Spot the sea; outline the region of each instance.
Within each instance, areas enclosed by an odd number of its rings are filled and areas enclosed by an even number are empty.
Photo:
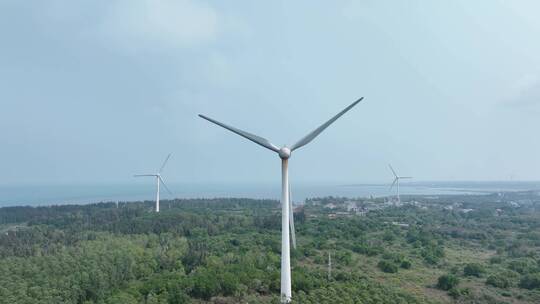
[[[71,204],[85,204],[103,202],[117,202],[155,200],[155,183],[146,184],[87,184],[65,185],[32,185],[0,186],[0,207],[15,206],[41,206]],[[173,183],[168,185],[172,194],[161,188],[161,200],[177,198],[228,198],[232,197],[262,199],[279,199],[281,191],[279,183],[271,184],[240,183],[236,184],[226,183],[211,183],[197,184]],[[401,183],[400,188],[401,195],[449,195],[456,194],[469,195],[515,191],[540,191],[540,181],[475,182],[461,181],[445,182],[417,182]],[[291,185],[292,200],[296,203],[302,203],[306,198],[325,197],[329,196],[357,198],[362,197],[380,197],[396,195],[396,188],[390,190],[390,184],[380,183],[299,183]]]

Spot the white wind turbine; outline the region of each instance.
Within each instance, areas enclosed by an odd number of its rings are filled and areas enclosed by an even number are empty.
[[[390,192],[393,188],[395,184],[397,187],[397,201],[400,202],[400,183],[399,183],[401,179],[410,179],[413,177],[403,176],[398,176],[397,174],[391,165],[389,163],[389,167],[392,172],[394,176],[394,179],[392,184],[390,188]]]
[[[161,167],[158,172],[159,173],[151,174],[138,174],[133,176],[136,177],[145,177],[147,176],[156,178],[157,188],[156,200],[155,211],[158,212],[160,211],[160,183],[164,186],[167,191],[172,195],[172,193],[169,189],[164,182],[164,181],[161,176],[161,174],[163,170],[171,155],[172,154],[169,154],[163,163]]]
[[[290,253],[289,229],[292,228],[291,231],[293,242],[293,246],[295,246],[295,240],[294,227],[292,211],[292,206],[290,202],[290,197],[288,173],[288,160],[291,156],[292,152],[309,143],[335,121],[361,101],[364,98],[362,97],[350,105],[342,111],[325,123],[301,139],[289,148],[286,146],[279,148],[264,138],[241,130],[222,123],[203,115],[198,116],[220,126],[278,154],[281,159],[282,175],[282,193],[281,197],[282,219],[282,238],[281,261],[281,303],[289,303],[292,297],[291,284]]]

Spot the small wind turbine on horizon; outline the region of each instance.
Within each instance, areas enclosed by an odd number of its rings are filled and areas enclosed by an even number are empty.
[[[162,184],[167,191],[172,195],[172,193],[166,185],[164,181],[161,176],[161,174],[163,170],[171,155],[172,154],[168,154],[167,158],[165,160],[157,173],[153,174],[137,174],[133,176],[136,177],[155,177],[156,179],[157,188],[156,199],[155,210],[156,212],[160,212],[160,184]]]
[[[276,146],[264,138],[241,130],[200,114],[200,117],[226,129],[278,154],[281,159],[282,175],[282,193],[281,197],[282,219],[282,226],[281,271],[281,303],[289,303],[292,297],[291,284],[290,251],[290,247],[289,230],[292,236],[293,247],[297,246],[294,231],[294,220],[292,212],[292,206],[288,170],[288,162],[292,152],[308,144],[329,126],[361,101],[363,97],[353,103],[322,125],[301,139],[290,147],[285,146],[280,148]]]
[[[397,174],[391,165],[389,163],[389,167],[392,172],[394,176],[394,178],[393,182],[390,187],[390,192],[393,188],[395,184],[397,187],[397,200],[399,204],[400,202],[400,180],[403,179],[412,179],[412,177],[404,176],[398,176]]]

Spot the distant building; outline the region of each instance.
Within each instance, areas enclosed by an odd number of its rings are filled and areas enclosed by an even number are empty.
[[[392,225],[398,226],[404,228],[408,228],[410,225],[406,223],[392,222]]]
[[[329,203],[325,205],[324,208],[329,209],[334,209],[338,207],[333,203]]]
[[[516,202],[512,201],[511,201],[507,203],[512,207],[517,208],[521,206]]]
[[[360,210],[356,212],[356,215],[359,216],[366,216],[368,211],[367,212],[367,208],[366,210]]]
[[[356,202],[348,201],[346,203],[346,208],[348,212],[352,212],[355,213],[359,211],[360,209],[357,204]]]

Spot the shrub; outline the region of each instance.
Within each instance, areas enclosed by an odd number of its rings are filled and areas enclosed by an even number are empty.
[[[455,299],[459,298],[461,295],[458,289],[457,288],[453,288],[448,291],[448,295]]]
[[[234,275],[231,273],[224,273],[217,277],[219,277],[221,293],[226,296],[231,296],[235,294],[239,286],[238,278]]]
[[[338,281],[348,281],[352,279],[352,275],[350,273],[344,272],[338,272],[335,276],[335,280]]]
[[[315,285],[315,281],[314,281],[312,276],[310,276],[303,271],[298,271],[293,273],[293,281],[292,287],[295,292],[297,292],[301,290],[305,292],[309,292],[310,290],[314,289]]]
[[[193,282],[193,286],[190,294],[194,297],[206,300],[208,300],[213,296],[217,296],[220,290],[220,285],[216,276],[209,272],[205,271],[194,275]]]
[[[459,284],[459,278],[451,274],[447,274],[439,277],[438,280],[437,287],[440,289],[448,291],[449,290],[455,287]]]
[[[406,269],[410,269],[412,265],[410,261],[408,260],[402,260],[400,266],[401,268]]]
[[[396,273],[398,272],[398,268],[397,265],[389,261],[385,260],[381,260],[378,264],[378,266],[383,272],[390,273]]]
[[[468,288],[453,288],[448,291],[448,295],[455,299],[456,299],[462,296],[469,295],[470,293],[470,289]]]
[[[471,264],[467,264],[464,268],[464,275],[467,276],[471,276],[480,277],[485,271],[484,267],[480,264],[476,263],[469,263]]]
[[[388,230],[386,231],[385,231],[382,237],[383,240],[387,242],[391,242],[390,243],[394,241],[395,240],[395,236],[393,232]]]
[[[510,262],[508,268],[521,274],[525,274],[530,272],[534,270],[535,269],[537,265],[535,261],[531,259],[524,258],[522,259],[518,259]]]
[[[426,263],[433,265],[437,264],[439,262],[440,258],[436,256],[431,254],[432,253],[422,253],[422,257],[423,256]]]
[[[527,289],[535,289],[540,288],[540,276],[539,272],[534,274],[530,274],[523,276],[521,280],[520,279],[519,287]]]
[[[503,262],[503,258],[499,256],[494,256],[490,258],[489,262],[492,264],[499,264]]]
[[[488,277],[486,281],[486,284],[496,287],[501,288],[507,288],[511,286],[511,280],[506,276],[502,274],[496,274]]]
[[[352,261],[352,254],[348,251],[344,251],[346,252],[336,252],[335,257],[336,260],[342,265],[350,265]]]
[[[387,252],[383,253],[381,257],[383,258],[381,259],[390,260],[394,260],[394,261],[399,259],[399,255],[395,253],[391,252]]]
[[[380,246],[370,246],[366,244],[359,244],[354,246],[353,246],[352,250],[357,253],[363,254],[369,256],[375,256],[379,254],[383,253],[384,249]]]
[[[443,247],[439,246],[431,245],[429,246],[424,248],[421,252],[421,254],[424,259],[428,264],[432,264],[433,265],[438,263],[440,259],[441,258],[445,256]]]

